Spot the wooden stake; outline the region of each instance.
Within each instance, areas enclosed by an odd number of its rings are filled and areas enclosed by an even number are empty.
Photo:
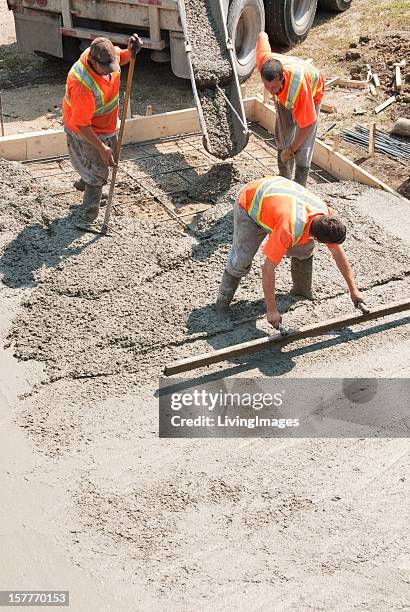
[[[375,152],[375,141],[376,127],[376,123],[372,122],[369,129],[369,154],[370,156],[374,156]]]
[[[369,87],[371,95],[376,98],[377,92],[375,85],[373,83],[369,83]]]
[[[396,101],[396,96],[392,96],[384,102],[376,107],[375,107],[374,111],[376,114],[380,112],[389,106]]]
[[[398,92],[400,92],[402,88],[401,72],[400,65],[396,65],[395,68],[395,90]]]
[[[375,88],[380,87],[380,82],[379,78],[377,74],[373,73],[372,76],[373,81]]]
[[[322,103],[320,109],[323,112],[329,114],[336,113],[337,111],[336,107],[333,106],[325,103]]]
[[[332,330],[341,329],[390,315],[405,311],[410,310],[410,300],[393,303],[389,306],[380,308],[368,313],[359,315],[342,317],[329,320],[323,324],[306,326],[288,335],[282,335],[268,336],[215,351],[211,353],[207,353],[174,362],[169,365],[165,366],[164,375],[167,376],[184,372],[242,356],[248,354],[253,354],[270,348],[274,346],[283,345],[311,337],[321,336]]]
[[[4,136],[4,127],[3,110],[2,97],[2,93],[0,90],[0,114],[1,130],[1,134],[3,138]]]
[[[340,132],[336,132],[338,133],[335,133],[333,143],[333,151],[338,152],[340,148],[341,141],[341,137]]]

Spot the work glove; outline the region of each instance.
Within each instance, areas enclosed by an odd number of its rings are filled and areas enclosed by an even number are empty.
[[[291,148],[290,146],[282,151],[280,155],[280,159],[283,164],[285,164],[291,159],[294,157],[294,153]]]
[[[140,50],[143,45],[143,41],[141,39],[138,35],[138,34],[134,33],[128,40],[128,50],[132,52],[133,56],[135,56]]]

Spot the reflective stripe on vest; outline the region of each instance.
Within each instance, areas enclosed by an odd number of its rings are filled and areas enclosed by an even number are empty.
[[[278,55],[274,58],[279,60],[286,69],[291,73],[289,86],[287,96],[284,105],[287,109],[292,110],[295,105],[295,103],[304,79],[305,73],[309,74],[311,78],[312,88],[312,97],[315,97],[320,75],[317,69],[310,63],[295,57]]]
[[[105,102],[104,93],[88,71],[85,65],[79,60],[72,66],[69,74],[78,80],[83,85],[93,93],[95,99],[96,105],[94,116],[99,116],[110,113],[118,105],[119,97],[118,92],[109,102]],[[66,88],[65,100],[71,108],[71,102],[68,93],[68,87]]]
[[[248,215],[261,227],[271,232],[273,228],[261,222],[261,215],[264,199],[268,197],[284,195],[292,197],[292,244],[295,245],[301,237],[305,229],[308,218],[307,210],[306,206],[309,205],[319,213],[325,214],[329,213],[327,205],[314,195],[309,193],[300,185],[294,184],[290,188],[288,179],[280,180],[278,176],[277,178],[263,180],[255,192],[248,210]]]

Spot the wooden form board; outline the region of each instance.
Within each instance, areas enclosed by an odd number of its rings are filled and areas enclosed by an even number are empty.
[[[124,143],[135,143],[196,132],[200,130],[196,108],[191,108],[172,112],[147,116],[140,116],[126,121]],[[63,155],[67,154],[65,134],[63,130],[43,130],[36,132],[32,132],[10,136],[0,137],[0,158],[16,161],[21,161]],[[248,120],[253,122],[255,98],[244,99],[245,112]]]
[[[393,189],[369,173],[341,154],[335,151],[329,146],[318,139],[316,141],[313,156],[313,162],[318,166],[336,178],[343,180],[353,181],[382,189],[389,192],[402,199],[405,199]],[[255,120],[267,130],[273,133],[276,119],[276,114],[274,106],[265,104],[258,96],[255,101],[255,109],[254,107]]]
[[[135,143],[183,134],[193,133],[199,131],[199,124],[196,109],[192,108],[178,111],[148,116],[137,117],[126,121],[124,143]],[[17,135],[0,137],[0,157],[10,160],[21,161],[63,155],[67,154],[65,134],[63,130],[45,130]],[[336,152],[329,146],[317,139],[313,156],[313,162],[336,178],[354,181],[382,189],[400,197],[393,189],[355,164],[347,158]],[[270,132],[274,130],[276,114],[273,102],[264,103],[262,98],[258,96],[244,100],[245,113],[249,121],[255,121]]]

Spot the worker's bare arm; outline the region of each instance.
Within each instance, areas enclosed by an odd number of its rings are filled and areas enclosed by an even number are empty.
[[[277,309],[275,295],[275,264],[266,257],[262,270],[262,282],[267,314],[267,320],[273,327],[278,328],[279,323],[281,320],[281,315]]]
[[[88,125],[89,126],[78,126],[81,136],[97,149],[102,159],[106,164],[108,166],[114,166],[113,152],[111,148],[103,143],[98,136],[92,127]]]
[[[334,260],[337,266],[348,286],[351,298],[356,307],[360,302],[364,302],[363,296],[359,291],[356,285],[354,278],[352,269],[346,255],[342,245],[336,245],[330,250]]]

